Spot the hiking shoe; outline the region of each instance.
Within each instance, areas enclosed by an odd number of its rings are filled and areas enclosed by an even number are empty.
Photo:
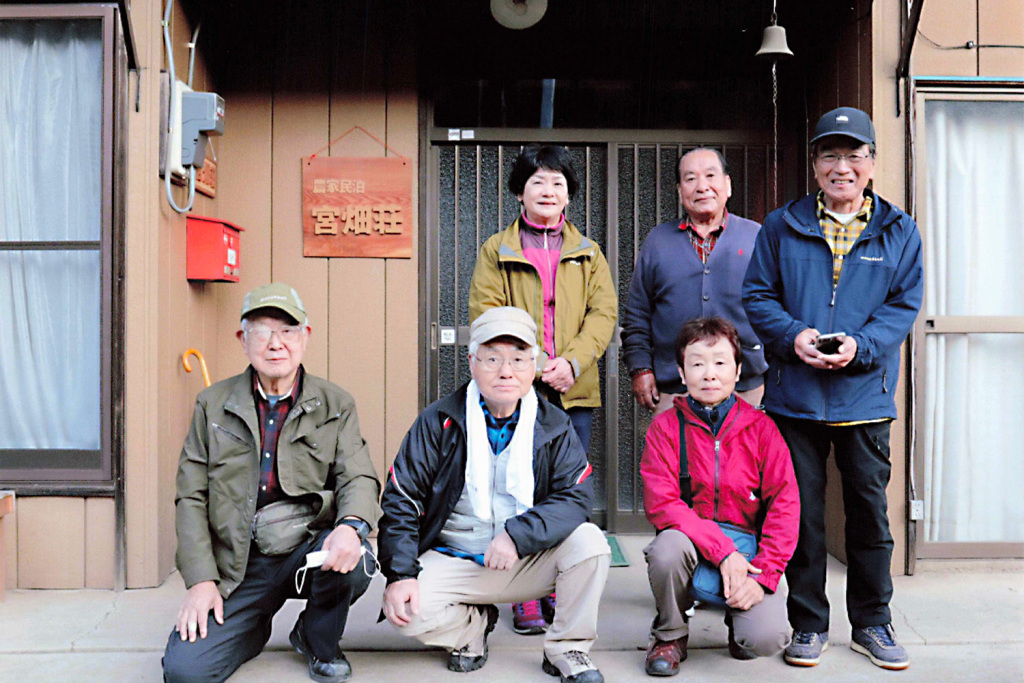
[[[301,614],[295,624],[289,636],[289,641],[295,651],[306,658],[309,677],[318,683],[341,683],[350,679],[352,672],[351,667],[344,654],[339,650],[336,657],[330,661],[320,660],[313,654],[305,635]]]
[[[818,665],[821,654],[828,648],[828,632],[819,633],[795,630],[793,634],[792,641],[785,651],[784,658],[787,663],[796,666],[803,666],[808,667]]]
[[[687,648],[688,636],[683,636],[678,639],[670,641],[662,641],[655,638],[648,649],[645,661],[645,671],[648,675],[664,677],[676,675],[678,673],[680,664],[687,658]]]
[[[553,623],[556,607],[556,593],[552,592],[550,595],[540,598],[540,604],[541,612],[547,624]]]
[[[447,663],[448,670],[455,672],[469,672],[477,670],[484,666],[488,657],[487,637],[493,630],[498,619],[498,608],[493,605],[477,605],[476,607],[486,616],[487,622],[480,641],[466,645],[461,648],[450,651]]]
[[[725,623],[728,630],[728,650],[731,657],[737,660],[744,661],[752,660],[757,658],[757,654],[750,651],[735,641],[732,616],[728,613],[725,618]]]
[[[519,635],[535,635],[545,633],[548,625],[542,613],[540,600],[533,600],[525,602],[512,604],[513,622],[513,630]]]
[[[542,663],[542,668],[545,673],[554,676],[559,676],[561,683],[604,683],[603,675],[591,661],[586,653],[574,650],[566,652],[556,657],[553,663],[545,653]]]
[[[909,665],[909,657],[904,648],[897,643],[894,630],[890,624],[861,628],[854,628],[852,632],[851,649],[867,656],[873,664],[882,668],[892,670],[899,670],[906,669]]]

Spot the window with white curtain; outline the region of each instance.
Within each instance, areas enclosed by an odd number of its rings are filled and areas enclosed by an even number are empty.
[[[924,170],[924,186],[919,186],[925,254],[924,351],[918,402],[923,480],[924,515],[922,541],[935,547],[948,544],[932,556],[1015,555],[1024,536],[1024,357],[1024,295],[1020,292],[1024,260],[1024,232],[1021,201],[1024,197],[1024,101],[1019,97],[988,97],[975,94],[924,97],[919,103],[918,117],[923,119],[923,137],[918,140],[919,174]],[[975,550],[962,550],[967,543]]]
[[[104,22],[99,18],[0,20],[0,330],[0,383],[5,399],[0,415],[0,485],[27,479],[53,481],[109,479],[109,457],[104,457],[104,356],[102,327],[104,260],[109,251],[104,204],[104,163],[104,111],[110,109],[104,98],[105,60]]]

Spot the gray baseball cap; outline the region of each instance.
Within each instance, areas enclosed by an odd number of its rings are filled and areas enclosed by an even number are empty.
[[[840,107],[829,112],[822,116],[817,123],[813,137],[810,141],[811,145],[826,137],[835,135],[849,137],[866,144],[875,145],[875,130],[869,115],[858,109],[851,107]]]
[[[531,315],[524,310],[519,308],[506,306],[488,309],[472,323],[470,331],[470,343],[483,344],[502,336],[510,336],[520,340],[530,347],[536,346],[537,326]]]
[[[284,283],[272,283],[255,288],[245,295],[241,310],[241,319],[245,319],[247,315],[258,309],[265,308],[276,308],[286,313],[301,325],[307,323],[307,315],[301,299],[295,289]]]

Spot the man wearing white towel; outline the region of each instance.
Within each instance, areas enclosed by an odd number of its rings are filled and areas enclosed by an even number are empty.
[[[597,683],[605,680],[587,655],[596,638],[598,607],[610,563],[610,550],[601,531],[589,521],[593,486],[585,451],[565,413],[538,397],[533,388],[537,357],[536,324],[528,313],[512,306],[488,309],[472,324],[469,354],[472,381],[425,409],[408,433],[390,471],[382,503],[384,512],[378,541],[383,572],[388,580],[382,613],[403,633],[448,651],[448,669],[464,673],[481,668],[488,658],[487,638],[497,619],[496,603],[530,600],[557,591],[559,608],[545,636],[543,671],[571,683]]]

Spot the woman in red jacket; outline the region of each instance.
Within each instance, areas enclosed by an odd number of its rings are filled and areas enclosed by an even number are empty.
[[[736,327],[720,317],[691,319],[681,330],[674,347],[687,395],[676,399],[675,408],[656,417],[648,430],[641,465],[646,516],[659,532],[644,552],[657,610],[645,667],[648,675],[673,676],[686,656],[688,625],[685,612],[694,603],[689,591],[692,576],[701,558],[719,569],[724,590],[730,654],[738,660],[780,653],[790,641],[785,599],[776,589],[796,545],[799,525],[799,495],[788,448],[771,419],[733,395],[740,368],[741,351]],[[748,561],[717,523],[725,523],[757,535],[757,553]],[[692,506],[684,502],[680,482],[680,420],[684,426]]]

